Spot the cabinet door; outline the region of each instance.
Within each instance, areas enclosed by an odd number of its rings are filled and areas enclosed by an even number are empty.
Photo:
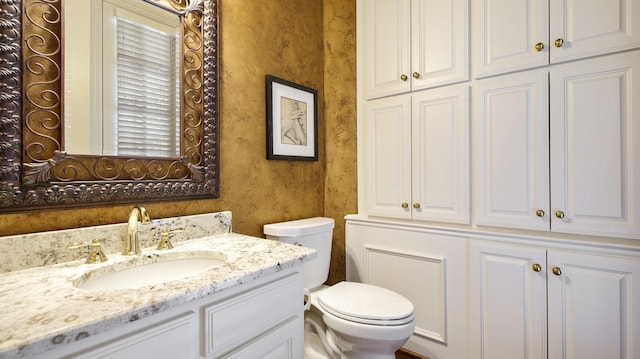
[[[640,47],[640,11],[638,2],[631,0],[603,0],[591,1],[569,0],[555,0],[550,2],[550,50],[551,63],[619,51]],[[556,39],[563,42],[556,44]]]
[[[363,25],[361,37],[362,43],[362,65],[364,97],[368,99],[407,92],[411,89],[411,45],[410,33],[411,29],[410,0],[362,0],[357,3],[361,9],[359,13]]]
[[[599,358],[632,359],[637,358],[640,351],[640,302],[640,261],[636,259],[558,251],[548,251],[548,339],[549,359],[572,359]]]
[[[548,64],[548,1],[520,0],[480,0],[474,2],[472,9],[474,56],[474,74],[476,78],[524,69]],[[543,44],[544,48],[539,51],[535,50],[538,43]]]
[[[303,296],[301,291],[303,278],[301,273],[296,273],[224,300],[211,303],[201,308],[203,320],[201,324],[203,345],[203,356],[207,358],[218,358],[224,353],[246,345],[245,343],[253,341],[276,328],[282,326],[282,322],[288,322],[302,314],[303,308],[302,300]],[[294,320],[302,328],[302,319]],[[287,341],[290,347],[296,343]]]
[[[494,359],[546,359],[546,250],[532,247],[505,245],[475,241],[470,244],[470,317],[470,348],[471,358]]]
[[[469,224],[469,87],[467,84],[420,92],[413,95],[412,126],[412,202],[413,219],[461,223]]]
[[[560,232],[635,238],[640,234],[640,134],[640,110],[637,105],[640,101],[640,52],[636,51],[559,66],[551,70],[551,190],[552,230]]]
[[[478,225],[485,225],[542,230],[549,230],[548,150],[548,74],[545,70],[506,76],[478,81],[474,87],[473,137],[474,147],[474,216]]]
[[[368,101],[365,106],[365,113],[363,119],[366,147],[364,158],[366,177],[365,181],[367,210],[369,215],[411,219],[411,210],[409,205],[411,198],[411,95],[406,95]]]
[[[304,325],[302,316],[297,316],[257,338],[251,341],[246,345],[231,353],[223,357],[230,359],[253,359],[257,358],[266,359],[296,359],[303,358],[304,352]]]
[[[469,39],[468,20],[469,0],[412,0],[411,4],[412,24],[411,40],[412,72],[412,90],[416,90],[468,80],[469,74]]]

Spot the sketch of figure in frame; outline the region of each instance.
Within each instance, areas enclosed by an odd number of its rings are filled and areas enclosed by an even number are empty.
[[[307,146],[307,103],[284,97],[281,97],[281,143],[284,144]]]

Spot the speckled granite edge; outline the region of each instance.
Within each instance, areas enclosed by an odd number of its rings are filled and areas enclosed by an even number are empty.
[[[68,249],[69,245],[76,243],[89,242],[94,239],[99,239],[103,241],[103,251],[108,255],[122,252],[127,226],[127,222],[119,224],[107,225],[29,234],[0,237],[0,273],[8,272],[62,263],[86,258],[89,252],[89,248]],[[158,243],[161,231],[182,228],[184,231],[172,233],[170,239],[174,244],[191,238],[200,238],[225,233],[230,233],[232,229],[232,215],[230,211],[221,212],[153,220],[151,224],[147,225],[138,224],[140,244],[142,248],[152,247]]]

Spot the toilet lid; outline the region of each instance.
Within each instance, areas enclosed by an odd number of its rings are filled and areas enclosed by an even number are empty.
[[[362,283],[350,282],[340,282],[318,293],[318,304],[326,311],[340,318],[365,324],[384,325],[399,325],[407,323],[414,319],[413,312],[413,304],[407,299],[399,294],[384,288]]]

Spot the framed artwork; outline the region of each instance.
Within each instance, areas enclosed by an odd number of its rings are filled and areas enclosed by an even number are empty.
[[[291,160],[318,161],[318,156],[317,132],[318,128],[317,101],[317,91],[307,87],[269,75],[266,75],[266,109],[267,131],[267,159],[274,160]]]

